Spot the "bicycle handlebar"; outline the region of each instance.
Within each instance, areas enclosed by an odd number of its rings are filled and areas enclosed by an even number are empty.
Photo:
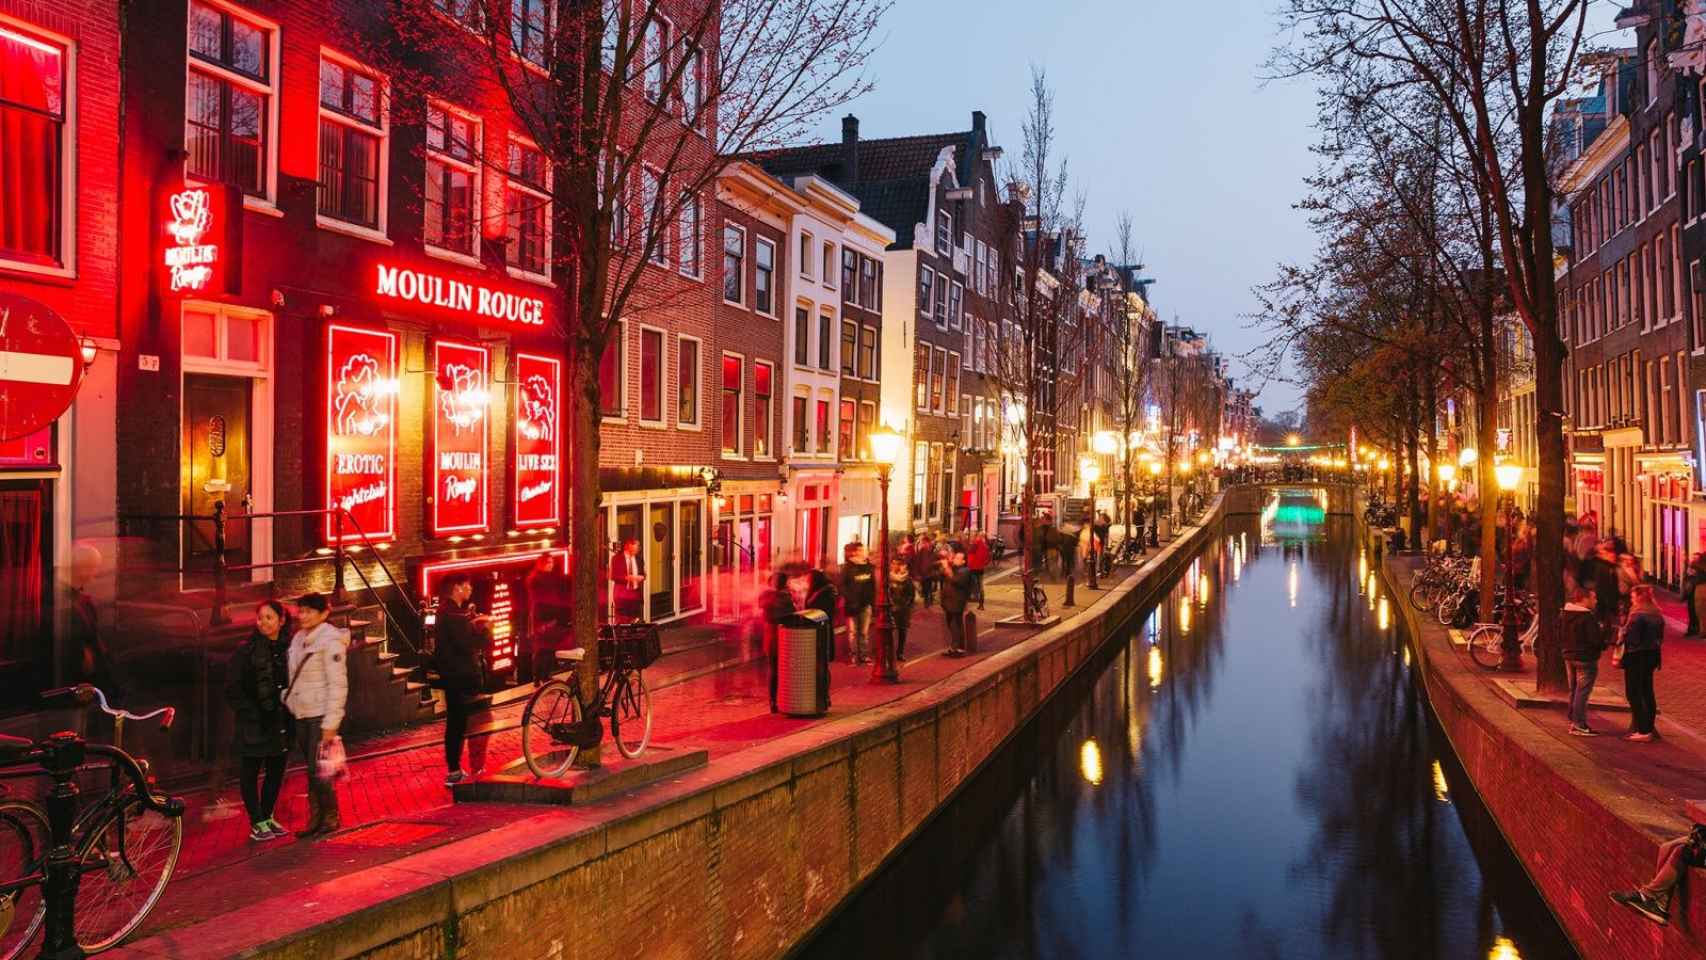
[[[138,796],[147,807],[166,816],[181,817],[186,806],[181,798],[156,795],[136,760],[123,750],[110,745],[89,743],[85,748],[87,754],[106,757],[125,772],[136,788]]]
[[[89,684],[79,684],[45,691],[39,696],[45,701],[72,699],[83,705],[89,704],[92,700],[98,703],[99,709],[108,715],[120,719],[144,721],[161,715],[161,730],[169,730],[175,718],[175,708],[168,706],[162,707],[144,714],[138,714],[109,706],[105,695],[99,688]]]

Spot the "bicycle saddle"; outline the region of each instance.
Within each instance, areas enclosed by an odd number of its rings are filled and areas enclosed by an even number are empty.
[[[580,662],[585,658],[586,652],[583,647],[576,647],[571,649],[560,649],[555,652],[555,658],[560,662]]]

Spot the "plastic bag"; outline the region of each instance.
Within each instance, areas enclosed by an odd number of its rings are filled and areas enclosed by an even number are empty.
[[[348,776],[346,751],[340,737],[335,737],[321,742],[317,762],[317,769],[320,780],[334,780]]]

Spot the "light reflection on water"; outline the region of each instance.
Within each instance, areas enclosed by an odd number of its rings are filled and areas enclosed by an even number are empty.
[[[1280,523],[1282,505],[1272,503],[1260,518],[1235,518],[1134,628],[997,755],[987,770],[800,954],[805,957],[1034,958],[1155,957],[1551,958],[1574,956],[1471,790],[1451,791],[1463,775],[1428,715],[1392,605],[1346,519],[1325,519],[1300,529]]]

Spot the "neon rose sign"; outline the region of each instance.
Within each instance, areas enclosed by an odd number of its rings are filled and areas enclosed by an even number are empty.
[[[160,259],[164,270],[162,282],[167,293],[177,295],[225,291],[228,280],[226,266],[236,254],[231,247],[229,212],[228,188],[217,185],[189,185],[168,195],[163,213],[164,249]]]
[[[482,346],[439,339],[433,343],[434,391],[435,395],[432,446],[428,483],[433,493],[432,528],[434,535],[481,532],[487,529],[488,449],[488,350]]]
[[[555,358],[517,352],[514,367],[515,386],[513,502],[514,526],[519,529],[555,525],[559,520],[559,487],[561,475],[559,458],[561,365]]]
[[[354,522],[342,523],[342,542],[358,542],[364,533],[370,543],[394,539],[395,441],[395,411],[397,392],[397,336],[387,331],[333,324],[327,327],[326,384],[326,506],[346,509]],[[327,515],[324,534],[327,543],[336,543],[340,529],[336,516]]]

